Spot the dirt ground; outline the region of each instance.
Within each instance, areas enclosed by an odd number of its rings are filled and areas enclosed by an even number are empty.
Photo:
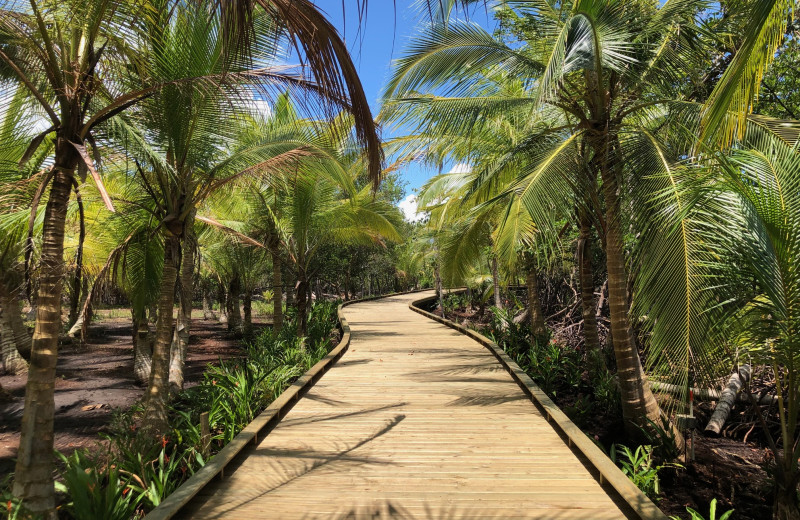
[[[133,377],[133,353],[130,318],[116,317],[124,313],[113,311],[90,326],[87,346],[62,345],[59,352],[55,398],[55,449],[68,454],[77,448],[95,448],[102,439],[98,436],[108,425],[115,409],[127,409],[142,396],[144,388],[136,384]],[[205,365],[240,355],[240,339],[228,333],[225,326],[214,320],[204,320],[199,313],[193,320],[191,341],[186,363],[186,385],[190,386],[201,378]],[[0,380],[3,388],[15,398],[11,403],[0,405],[0,477],[12,471],[17,451],[27,376],[1,375]]]

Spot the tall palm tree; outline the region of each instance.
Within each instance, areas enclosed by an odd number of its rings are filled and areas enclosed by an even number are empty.
[[[672,80],[683,74],[682,40],[692,33],[681,29],[694,27],[695,6],[686,2],[667,2],[659,7],[611,0],[592,0],[564,4],[517,1],[513,4],[540,28],[521,46],[509,46],[474,25],[454,20],[429,26],[411,45],[408,54],[397,62],[396,70],[387,87],[388,114],[403,122],[423,111],[427,115],[419,124],[420,130],[434,136],[448,132],[475,133],[503,112],[525,113],[532,123],[560,120],[558,125],[547,124],[519,140],[520,145],[495,167],[478,176],[488,183],[505,164],[522,161],[528,163],[518,170],[517,189],[528,210],[541,211],[552,201],[552,195],[566,189],[593,204],[588,207],[602,216],[599,230],[606,255],[612,337],[623,399],[623,414],[630,433],[635,434],[650,421],[660,422],[660,411],[641,365],[629,315],[630,303],[626,245],[627,209],[637,203],[628,197],[628,186],[639,177],[663,169],[663,163],[652,161],[644,172],[625,167],[638,143],[649,142],[653,150],[660,150],[659,140],[646,140],[654,114],[667,109],[677,94]],[[500,75],[520,80],[525,87],[525,95],[507,95],[486,79]],[[585,187],[595,186],[596,192],[586,194]],[[575,167],[576,155],[584,162]]]

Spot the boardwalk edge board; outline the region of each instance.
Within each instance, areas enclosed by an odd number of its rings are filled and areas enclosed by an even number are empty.
[[[160,504],[144,517],[148,520],[167,520],[172,518],[195,496],[218,475],[224,476],[224,469],[231,462],[252,442],[256,444],[270,432],[291,409],[298,400],[324,375],[347,350],[350,344],[351,334],[350,328],[342,313],[343,307],[354,304],[394,296],[400,294],[409,294],[430,290],[420,289],[399,293],[368,297],[344,302],[339,305],[337,313],[342,335],[340,342],[323,358],[291,385],[274,401],[202,467],[181,485]]]
[[[420,306],[437,300],[436,295],[413,301],[409,306],[411,310],[464,334],[487,348],[505,368],[523,391],[546,416],[550,424],[554,426],[567,437],[570,447],[579,452],[598,473],[600,484],[608,484],[623,502],[627,504],[635,515],[642,520],[668,520],[667,516],[640,490],[624,474],[591,439],[564,414],[561,410],[511,358],[495,343],[481,334],[424,310]]]

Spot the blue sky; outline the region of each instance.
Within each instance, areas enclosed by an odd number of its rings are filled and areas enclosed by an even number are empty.
[[[364,0],[316,0],[315,4],[320,7],[345,37],[358,70],[367,96],[371,103],[374,115],[380,110],[379,100],[384,83],[390,72],[391,60],[400,57],[408,39],[416,30],[419,14],[412,8],[413,0],[368,0],[367,5],[366,16],[359,25],[358,6]],[[408,183],[406,190],[409,196],[415,188],[420,187],[430,176],[436,173],[429,168],[415,163],[404,168],[400,173]],[[470,13],[470,19],[486,27],[490,24],[485,8],[481,7]],[[384,128],[383,138],[390,138],[396,133]]]

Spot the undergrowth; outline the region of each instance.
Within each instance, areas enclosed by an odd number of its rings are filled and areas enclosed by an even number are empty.
[[[141,405],[115,414],[109,433],[102,436],[108,441],[107,453],[93,454],[81,449],[68,456],[58,453],[61,470],[57,488],[63,501],[59,509],[59,517],[80,520],[123,520],[140,517],[157,506],[229,442],[292,383],[328,353],[334,344],[332,334],[337,324],[337,303],[320,301],[312,306],[307,337],[295,337],[296,324],[291,313],[281,331],[266,330],[244,347],[244,355],[240,358],[220,361],[218,365],[208,365],[200,383],[178,395],[171,404],[169,433],[157,439],[138,429]],[[12,520],[26,517],[11,493],[11,475],[0,482],[0,518]],[[200,424],[200,415],[208,412],[210,436],[204,439]]]

